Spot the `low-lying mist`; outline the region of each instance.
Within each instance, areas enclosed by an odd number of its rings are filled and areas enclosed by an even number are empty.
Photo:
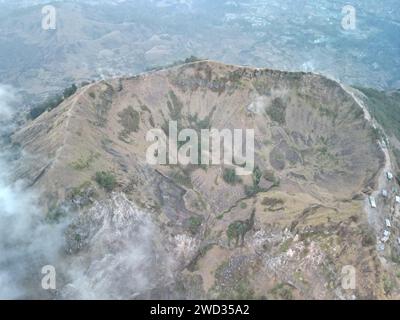
[[[47,294],[41,290],[41,268],[50,262],[56,260],[63,241],[61,229],[61,225],[50,225],[44,222],[44,215],[38,204],[38,196],[34,191],[26,189],[22,181],[12,181],[14,148],[7,148],[7,142],[2,141],[0,155],[0,287],[0,298],[9,299],[42,297]],[[9,135],[15,127],[14,122],[14,117],[16,113],[16,104],[18,100],[12,87],[0,85],[0,108],[2,135]]]
[[[153,296],[153,290],[162,287],[167,287],[173,279],[171,261],[168,257],[159,231],[148,213],[140,209],[122,194],[113,194],[107,199],[97,201],[84,212],[70,210],[65,217],[56,222],[46,219],[46,213],[40,206],[40,194],[33,188],[27,188],[23,180],[13,181],[13,163],[15,148],[10,147],[9,141],[2,141],[0,155],[0,299],[116,299],[149,298]],[[0,86],[0,113],[3,117],[3,135],[10,136],[15,128],[14,109],[17,99],[10,87]],[[56,273],[56,289],[42,289],[42,267],[52,265]]]

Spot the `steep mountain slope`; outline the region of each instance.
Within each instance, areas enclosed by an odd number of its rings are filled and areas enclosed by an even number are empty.
[[[336,82],[311,73],[292,73],[227,65],[209,61],[201,61],[133,77],[114,79],[85,86],[55,109],[40,116],[13,135],[12,141],[24,151],[15,162],[17,178],[25,178],[28,186],[41,193],[41,202],[49,219],[55,221],[66,214],[74,219],[67,231],[66,260],[81,256],[89,264],[103,251],[111,253],[118,238],[110,240],[102,230],[115,230],[111,233],[132,234],[128,226],[139,220],[152,225],[151,251],[165,263],[161,269],[169,271],[168,281],[160,281],[160,277],[148,280],[154,284],[151,291],[134,281],[137,292],[124,291],[123,297],[281,298],[375,298],[384,296],[383,272],[375,250],[375,238],[368,225],[363,209],[364,194],[376,188],[377,178],[384,163],[384,154],[377,144],[375,132],[355,100]],[[224,177],[230,166],[150,165],[146,162],[146,133],[153,128],[165,128],[169,120],[177,120],[179,128],[251,129],[255,130],[255,168],[252,174],[233,181]],[[344,290],[341,285],[341,271],[348,264],[357,269],[357,286],[355,290]],[[124,236],[124,248],[134,248],[148,236],[148,232],[140,232],[138,237]],[[92,270],[86,276],[93,287],[103,285]],[[145,214],[135,214],[136,209],[120,210],[138,206]],[[130,266],[129,259],[114,266]],[[165,273],[155,267],[154,275]],[[70,296],[68,292],[62,289],[61,296]],[[112,274],[112,266],[104,273]]]
[[[392,150],[397,163],[397,168],[400,168],[400,90],[379,91],[375,89],[359,88],[363,95],[363,99],[371,114],[376,120],[379,125],[383,128],[387,135],[388,143],[392,145]]]

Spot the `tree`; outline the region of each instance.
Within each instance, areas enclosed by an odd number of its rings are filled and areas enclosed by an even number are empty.
[[[77,90],[77,86],[74,84],[71,85],[71,86],[65,89],[64,88],[63,94],[63,98],[66,99],[74,94]]]

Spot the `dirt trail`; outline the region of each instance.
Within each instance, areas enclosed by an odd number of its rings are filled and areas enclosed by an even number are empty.
[[[96,84],[91,84],[87,86],[77,90],[80,90],[77,94],[73,96],[69,102],[70,104],[67,111],[66,112],[66,119],[64,125],[65,131],[64,129],[64,134],[63,141],[60,147],[56,150],[54,159],[51,164],[51,167],[56,167],[54,166],[58,163],[62,153],[64,149],[67,144],[67,141],[70,136],[70,131],[69,129],[70,125],[70,121],[72,117],[73,111],[78,102],[82,98],[89,88],[95,85]],[[64,100],[62,103],[66,103]]]

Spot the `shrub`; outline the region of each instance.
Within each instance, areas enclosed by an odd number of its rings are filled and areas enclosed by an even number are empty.
[[[74,83],[71,86],[65,89],[64,90],[62,95],[58,94],[45,100],[44,102],[35,107],[30,110],[29,115],[29,119],[33,120],[40,116],[42,114],[47,111],[50,111],[58,106],[66,99],[72,95],[77,91],[77,87]]]
[[[202,221],[201,217],[193,216],[189,218],[189,228],[190,232],[194,235],[198,232],[200,227],[202,223]]]
[[[52,97],[47,99],[46,101],[31,109],[29,113],[29,118],[33,120],[40,116],[42,114],[47,111],[50,111],[58,106],[63,100],[63,99],[60,95],[56,95]]]
[[[86,190],[91,187],[91,183],[90,181],[86,181],[76,187],[73,187],[68,197],[71,199],[74,199],[82,197],[85,195],[85,190]]]
[[[97,183],[107,191],[109,192],[113,190],[115,188],[116,184],[116,177],[110,172],[100,171],[102,172],[96,172],[96,176],[95,179]]]
[[[270,182],[275,182],[276,178],[275,177],[274,171],[270,170],[265,170],[263,175],[264,179]]]
[[[265,189],[260,187],[259,185],[262,175],[262,174],[258,166],[256,166],[253,170],[252,177],[253,185],[250,186],[246,185],[245,188],[245,193],[247,197],[250,197],[258,193],[258,192],[262,192],[266,190]]]
[[[262,176],[262,174],[258,166],[256,166],[253,171],[253,182],[254,186],[258,186],[260,182],[260,180]]]
[[[236,173],[235,169],[225,168],[223,174],[223,180],[227,183],[232,185],[240,181],[240,179],[236,174]]]
[[[67,213],[64,207],[60,206],[55,206],[51,208],[50,208],[46,216],[46,222],[49,223],[59,223],[62,218],[66,217]]]
[[[72,162],[71,165],[75,170],[81,170],[88,169],[92,163],[98,155],[91,152],[87,157],[83,157],[83,156]]]
[[[169,93],[169,95],[170,101],[167,101],[167,106],[169,110],[171,120],[179,121],[181,118],[181,113],[183,108],[183,104],[179,99],[174,92],[175,91],[170,90]]]
[[[133,132],[137,132],[139,129],[140,119],[140,115],[138,111],[134,110],[132,106],[129,106],[117,115],[120,117],[119,122],[124,128],[123,133],[122,131],[122,136],[127,136],[131,133]]]
[[[192,55],[192,56],[189,57],[183,60],[178,60],[172,63],[162,66],[154,66],[148,67],[144,70],[147,71],[155,71],[164,69],[176,66],[182,65],[182,64],[194,62],[206,60],[206,58],[200,58]]]
[[[202,59],[192,55],[191,56],[185,59],[184,62],[184,63],[188,63],[195,62],[203,60]]]
[[[256,187],[252,185],[252,186],[245,185],[245,193],[247,197],[250,197],[254,195],[258,192],[258,186],[256,186]]]
[[[291,289],[287,284],[283,283],[278,283],[271,291],[271,292],[275,297],[280,298],[286,300],[292,300],[293,298],[292,290]]]
[[[251,288],[249,283],[245,279],[241,279],[235,283],[234,288],[233,286],[234,295],[233,297],[238,300],[253,300],[254,298],[254,290]]]
[[[77,86],[74,84],[71,85],[71,86],[65,89],[64,88],[63,94],[63,98],[66,99],[74,94],[77,90]]]
[[[391,259],[394,263],[399,264],[400,264],[400,254],[397,252],[395,252],[394,249],[391,253]]]
[[[376,244],[376,239],[374,231],[371,227],[367,226],[363,226],[361,230],[362,232],[362,244],[365,248],[366,247],[372,246]]]
[[[40,116],[40,115],[46,111],[47,111],[47,108],[42,106],[39,106],[32,108],[29,113],[29,119],[31,119],[33,120]]]
[[[325,116],[333,119],[333,120],[337,118],[338,115],[336,111],[331,109],[332,108],[326,107],[325,107],[321,105],[321,106],[318,107],[319,113],[321,116]],[[359,109],[362,113],[362,109],[360,108],[356,109],[358,110]]]
[[[70,192],[67,195],[67,200],[69,200],[69,205],[72,205],[74,209],[78,208],[82,208],[93,203],[94,200],[98,195],[92,185],[92,181],[86,181],[77,186],[72,188]]]
[[[395,284],[394,281],[387,276],[385,276],[383,280],[383,284],[384,290],[387,295],[391,294],[394,288],[395,288]]]
[[[266,108],[266,112],[267,114],[271,119],[271,120],[276,122],[281,125],[285,124],[286,122],[285,117],[286,119],[286,107],[283,102],[281,98],[275,98],[272,102],[270,106]]]
[[[281,199],[275,198],[264,197],[261,203],[266,206],[271,207],[271,208],[276,206],[279,205],[283,205],[284,203],[285,202]]]

